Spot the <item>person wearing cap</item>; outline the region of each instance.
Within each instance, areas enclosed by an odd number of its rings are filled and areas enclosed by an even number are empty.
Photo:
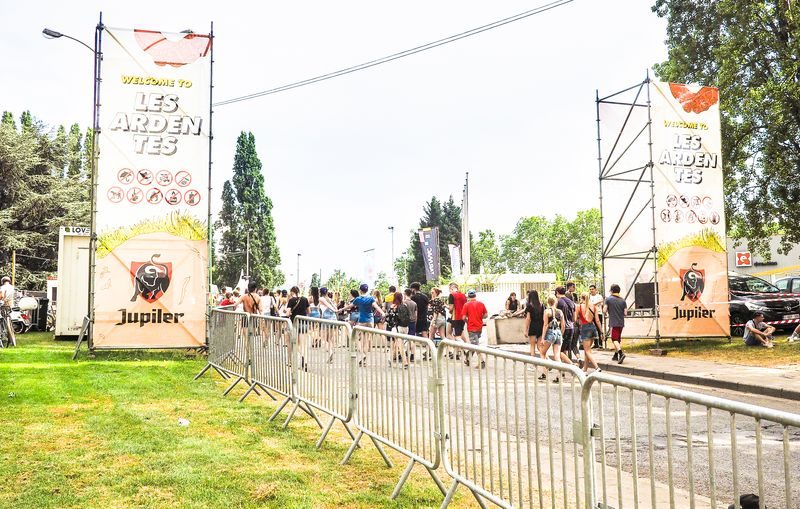
[[[476,290],[470,289],[467,294],[467,301],[463,309],[464,315],[466,320],[467,330],[471,345],[479,345],[483,327],[483,321],[488,315],[487,309],[483,303],[477,300]],[[471,352],[468,352],[464,360],[465,365],[469,366],[469,360]],[[479,366],[481,369],[485,367],[485,362],[481,359]]]
[[[764,322],[764,315],[760,310],[754,313],[754,317],[745,324],[744,341],[747,346],[762,346],[770,349],[774,346],[772,342],[773,337],[772,334],[776,331],[775,327],[768,325]]]
[[[368,294],[369,287],[365,282],[359,286],[360,295],[354,299],[350,305],[345,308],[349,310],[353,309],[358,311],[358,320],[357,325],[363,327],[373,327],[374,321],[374,315],[382,316],[384,313],[374,298]],[[362,357],[359,361],[359,366],[365,366],[368,352],[369,354],[371,343],[370,338],[361,336],[363,337],[359,344],[359,349]]]

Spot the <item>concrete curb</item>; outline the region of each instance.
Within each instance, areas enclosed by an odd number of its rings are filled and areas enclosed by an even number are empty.
[[[751,394],[783,399],[800,401],[800,391],[741,383],[712,378],[663,372],[622,365],[615,363],[599,362],[601,370],[629,375],[658,379],[707,387],[729,390]]]

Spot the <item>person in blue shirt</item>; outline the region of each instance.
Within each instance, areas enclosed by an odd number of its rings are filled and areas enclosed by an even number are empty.
[[[354,299],[346,309],[358,311],[358,320],[357,325],[363,327],[373,327],[374,321],[374,315],[382,316],[383,312],[374,297],[368,294],[369,286],[365,283],[360,285],[360,295]],[[359,361],[359,366],[366,365],[367,355],[371,348],[371,334],[360,334],[359,349],[362,357]]]

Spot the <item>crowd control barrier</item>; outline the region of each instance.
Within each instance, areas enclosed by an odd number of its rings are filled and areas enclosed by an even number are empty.
[[[210,315],[210,339],[208,347],[208,364],[195,376],[195,380],[212,368],[216,371],[225,379],[235,378],[234,382],[223,392],[226,396],[240,381],[248,379],[249,356],[247,342],[248,338],[247,329],[249,315],[245,313],[214,309]]]
[[[504,507],[581,507],[580,491],[583,487],[582,436],[573,430],[580,430],[581,405],[580,400],[584,374],[573,366],[513,353],[470,345],[458,341],[444,340],[438,344],[438,363],[443,386],[444,412],[441,425],[445,437],[444,464],[447,473],[454,479],[443,505],[448,505],[459,484],[466,486],[482,506],[482,498]]]
[[[443,339],[437,347],[429,339],[299,316],[294,323],[284,318],[266,317],[215,309],[211,313],[208,363],[195,378],[212,369],[226,380],[235,378],[225,394],[243,379],[250,384],[241,399],[259,390],[279,402],[271,421],[291,402],[285,428],[299,408],[313,418],[324,431],[317,442],[319,448],[338,419],[353,439],[341,463],[347,463],[364,436],[369,437],[388,467],[393,464],[383,447],[391,448],[409,459],[391,495],[397,497],[416,464],[422,465],[445,496],[441,507],[448,507],[459,486],[465,486],[481,506],[595,509],[600,508],[740,508],[740,495],[757,493],[760,507],[800,507],[800,415],[604,373],[585,374],[573,365]],[[452,480],[447,490],[438,476],[442,469]],[[331,416],[324,427],[314,410]]]
[[[436,432],[439,413],[439,395],[434,344],[429,339],[367,327],[354,327],[352,336],[358,353],[355,381],[355,391],[358,403],[354,421],[359,433],[341,463],[347,463],[364,434],[370,438],[388,466],[393,465],[380,444],[385,445],[406,456],[409,460],[392,494],[392,499],[396,498],[416,463],[422,465],[442,492],[447,491],[436,473],[440,460],[440,434]]]
[[[353,416],[355,404],[352,377],[354,372],[355,352],[351,337],[352,333],[350,325],[345,322],[317,319],[298,315],[293,322],[297,340],[297,348],[293,358],[297,366],[296,374],[296,393],[298,401],[329,415],[330,419],[316,444],[317,448],[321,446],[335,422],[339,420],[354,441],[356,437],[348,424]]]
[[[767,408],[599,372],[588,377],[583,387],[583,419],[594,423],[593,427],[584,429],[584,437],[589,453],[585,458],[585,471],[595,473],[594,490],[586,492],[586,505],[599,503],[604,507],[729,507],[740,508],[740,494],[754,493],[759,496],[759,507],[800,508],[800,416]]]

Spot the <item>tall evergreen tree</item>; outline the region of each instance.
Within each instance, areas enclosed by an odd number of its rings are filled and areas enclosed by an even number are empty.
[[[435,196],[423,206],[423,215],[419,223],[420,228],[439,227],[439,247],[442,276],[446,278],[451,275],[451,262],[449,253],[448,244],[460,244],[461,226],[461,207],[456,204],[451,196],[444,204]],[[417,231],[412,231],[409,247],[404,255],[406,262],[408,281],[426,282],[424,264]]]
[[[82,179],[90,179],[92,174],[93,152],[93,130],[90,126],[86,131],[84,138],[84,147],[81,162],[82,167],[81,176]]]
[[[2,120],[0,120],[0,124],[9,126],[16,130],[16,125],[13,114],[12,113],[8,111],[4,111],[2,115]]]
[[[71,178],[76,179],[80,177],[82,164],[82,136],[80,126],[77,124],[73,124],[70,128],[67,140],[67,175]]]
[[[222,232],[220,244],[221,249],[219,262],[213,278],[221,285],[230,285],[238,280],[241,270],[245,269],[248,230],[250,241],[250,276],[260,284],[269,287],[274,287],[284,283],[284,275],[279,271],[280,255],[276,241],[275,230],[272,214],[272,201],[265,193],[262,165],[257,155],[254,134],[242,132],[237,140],[232,179],[225,182],[222,194],[223,205],[216,228]]]

